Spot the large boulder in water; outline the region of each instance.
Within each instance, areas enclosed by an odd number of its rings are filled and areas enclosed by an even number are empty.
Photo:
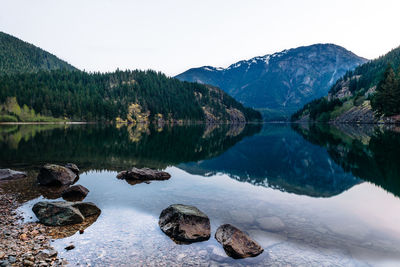
[[[80,201],[84,199],[87,195],[89,191],[87,188],[81,185],[76,185],[72,186],[63,191],[62,196],[65,200],[72,201]]]
[[[262,247],[255,241],[253,240],[247,235],[237,228],[229,224],[224,224],[219,227],[215,233],[215,237],[219,243],[221,243],[227,255],[233,258],[241,258],[254,257],[260,255],[264,251]]]
[[[159,180],[167,180],[172,176],[168,173],[163,171],[159,171],[147,168],[145,168],[139,169],[134,167],[131,169],[126,171],[122,171],[118,173],[117,178],[121,179],[134,180],[140,181]]]
[[[175,241],[189,243],[202,241],[210,239],[210,221],[207,215],[202,212],[194,206],[190,206],[179,204],[175,204],[170,206],[162,211],[159,220],[159,225],[162,231],[172,239]]]
[[[37,178],[39,184],[44,185],[68,185],[73,184],[77,177],[77,176],[74,172],[69,169],[65,167],[54,164],[46,164],[41,168]]]
[[[94,204],[90,202],[74,202],[56,201],[52,202],[46,201],[42,201],[35,204],[32,209],[35,214],[41,223],[50,226],[60,226],[73,224],[82,223],[85,218],[91,216],[100,214],[100,209]]]
[[[0,169],[0,181],[3,180],[12,180],[17,179],[24,178],[28,175],[24,172],[16,171],[9,169]]]
[[[44,202],[39,202],[34,205],[32,209],[35,214],[41,223],[50,226],[60,226],[80,223],[84,221],[84,217],[78,209],[71,206],[69,202],[58,201],[56,202],[52,202],[42,201]]]

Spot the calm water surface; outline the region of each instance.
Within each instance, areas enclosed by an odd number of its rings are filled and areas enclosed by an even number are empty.
[[[57,236],[52,244],[71,265],[124,266],[288,266],[400,266],[400,135],[397,129],[385,129],[373,127],[338,127],[322,125],[309,126],[265,124],[244,126],[181,126],[157,128],[88,125],[0,126],[0,167],[26,170],[30,176],[26,179],[1,185],[6,191],[20,192],[20,201],[24,203],[21,210],[27,221],[36,219],[30,209],[35,202],[45,199],[59,199],[59,192],[50,192],[36,185],[35,180],[39,167],[45,162],[58,163],[75,162],[83,171],[77,183],[91,190],[85,201],[93,201],[103,211],[97,220],[86,223],[84,234],[79,234],[77,229],[68,229]],[[207,214],[211,220],[212,236],[209,241],[179,246],[162,233],[158,226],[158,216],[164,208],[177,203],[194,205]],[[213,236],[217,227],[225,222],[240,228],[261,244],[265,250],[260,256],[251,259],[235,260],[228,257]],[[116,178],[117,172],[134,166],[164,169],[172,175],[171,180],[134,184]],[[77,248],[68,252],[62,249],[72,242]]]

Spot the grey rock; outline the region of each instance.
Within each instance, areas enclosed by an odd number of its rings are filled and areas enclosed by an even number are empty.
[[[61,201],[51,202],[46,202],[42,201],[35,204],[32,209],[35,214],[38,218],[40,222],[46,225],[51,226],[60,226],[80,223],[84,221],[84,217],[79,209],[72,207],[70,203]]]
[[[139,169],[134,167],[131,169],[126,171],[122,171],[118,173],[117,178],[121,179],[136,180],[140,181],[159,180],[167,180],[172,176],[168,173],[163,171],[159,171],[147,168],[145,168]]]
[[[0,180],[12,180],[17,179],[24,178],[28,175],[24,172],[16,171],[9,169],[0,169]]]
[[[35,204],[32,209],[35,214],[38,218],[40,222],[46,225],[53,226],[58,226],[74,224],[83,222],[85,218],[95,215],[99,215],[101,211],[94,203],[88,202],[75,202],[57,201],[51,202],[47,201],[43,201]]]
[[[65,167],[54,164],[46,164],[41,168],[37,178],[39,184],[44,185],[68,185],[73,184],[77,177],[77,176],[74,172],[69,169]]]
[[[256,220],[262,229],[270,231],[279,231],[285,228],[285,225],[281,219],[277,217],[264,217]]]
[[[172,239],[179,242],[187,242],[187,243],[203,241],[209,239],[210,235],[210,221],[208,216],[195,207],[186,205],[178,204],[174,204],[163,210],[160,215],[159,221],[159,225],[162,231]]]
[[[225,224],[220,226],[215,233],[215,237],[219,243],[221,243],[227,255],[233,258],[242,258],[253,257],[257,256],[263,252],[264,250],[257,242],[253,240],[239,229],[229,224]]]

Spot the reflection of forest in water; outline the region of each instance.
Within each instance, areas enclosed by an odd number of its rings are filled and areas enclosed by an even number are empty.
[[[149,125],[122,125],[118,127],[111,125],[0,125],[0,167],[7,168],[14,166],[38,166],[46,162],[58,163],[73,162],[77,164],[83,169],[102,169],[117,170],[134,166],[142,166],[154,168],[163,168],[183,162],[196,161],[217,156],[246,136],[252,135],[260,131],[261,125],[205,125],[179,126],[164,125],[164,127]]]
[[[312,125],[293,125],[293,129],[310,142],[325,148],[333,161],[339,165],[347,172],[351,172],[354,176],[373,183],[381,187],[397,196],[400,196],[400,129],[394,126],[358,125],[353,126],[344,124],[340,125],[314,124]]]

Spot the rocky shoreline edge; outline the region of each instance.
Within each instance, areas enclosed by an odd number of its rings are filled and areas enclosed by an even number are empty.
[[[50,227],[45,226],[42,224],[33,222],[27,223],[21,223],[22,217],[18,214],[17,209],[22,205],[17,200],[17,195],[6,193],[0,188],[0,246],[0,267],[13,266],[39,266],[43,267],[48,266],[66,266],[68,261],[57,257],[57,253],[51,245],[52,236]]]

